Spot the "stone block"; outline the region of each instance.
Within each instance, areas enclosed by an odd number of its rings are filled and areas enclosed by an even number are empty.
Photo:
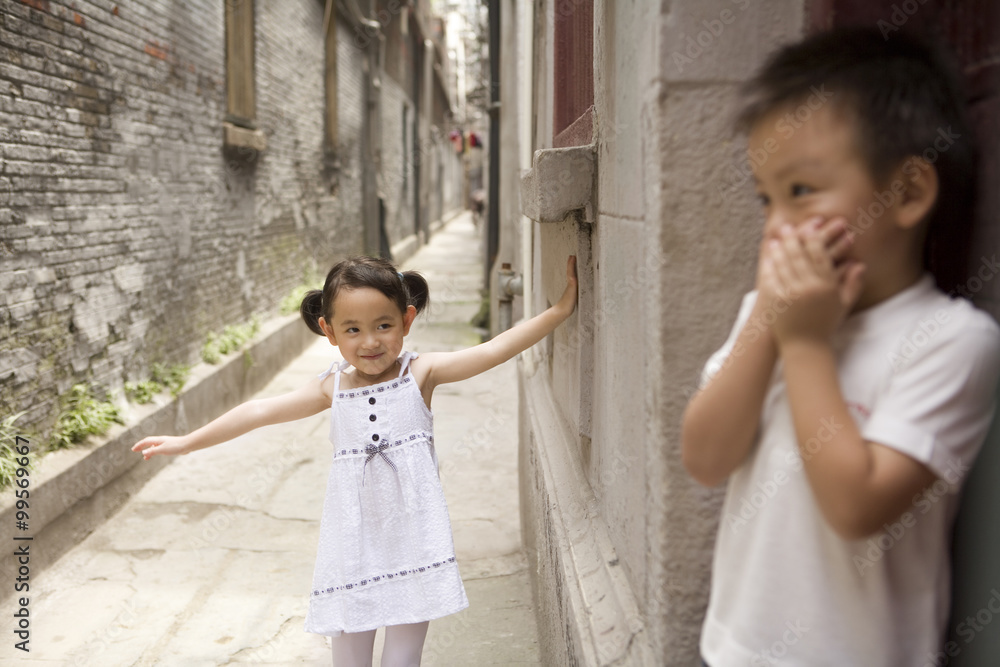
[[[258,154],[267,149],[267,141],[266,137],[260,129],[254,130],[236,126],[228,122],[223,123],[224,133],[224,143],[226,147],[240,149],[250,149]]]
[[[592,198],[597,171],[596,156],[593,145],[575,147],[537,150],[533,157],[533,166],[521,176],[521,190],[522,214],[539,222],[560,222],[575,211],[581,211],[582,221],[594,222],[595,214]]]

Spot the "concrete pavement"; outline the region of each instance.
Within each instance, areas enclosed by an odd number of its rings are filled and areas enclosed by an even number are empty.
[[[175,459],[129,499],[118,513],[30,582],[30,654],[14,649],[16,599],[7,600],[0,612],[5,621],[0,657],[2,664],[133,665],[330,665],[329,639],[303,631],[331,446],[327,438],[329,412],[311,418],[261,429],[225,444]],[[517,397],[514,361],[470,380],[436,389],[434,400],[436,443],[454,531],[458,559],[470,601],[469,610],[431,623],[424,653],[424,666],[539,665],[536,627],[526,562],[520,538],[517,479]],[[460,349],[479,342],[479,334],[467,323],[479,306],[481,279],[479,237],[468,213],[453,219],[404,266],[422,271],[431,285],[431,306],[415,321],[406,348],[421,351]],[[276,395],[295,389],[340,357],[323,338],[275,377],[258,396]],[[34,537],[36,545],[61,539],[58,524]]]

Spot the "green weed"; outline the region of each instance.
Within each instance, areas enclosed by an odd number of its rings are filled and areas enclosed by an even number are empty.
[[[160,363],[153,363],[151,369],[151,375],[149,379],[137,382],[126,382],[124,386],[126,396],[130,401],[140,404],[147,404],[151,402],[154,396],[168,388],[173,397],[179,395],[190,373],[190,366],[179,364],[168,367]]]
[[[140,404],[146,404],[151,402],[154,396],[162,391],[163,387],[159,383],[152,380],[146,380],[138,382],[126,382],[124,385],[124,390],[127,398],[132,402]]]
[[[112,402],[98,401],[92,394],[92,388],[86,384],[76,384],[62,399],[62,409],[48,444],[50,450],[65,449],[82,442],[90,435],[103,435],[115,423],[124,423],[117,407]]]
[[[299,312],[301,304],[307,292],[316,289],[322,289],[323,285],[322,281],[315,281],[300,285],[293,289],[280,303],[280,313],[283,315],[288,315]]]
[[[182,364],[177,364],[167,367],[160,363],[153,363],[151,369],[151,380],[164,388],[169,390],[172,397],[176,397],[182,390],[190,374],[190,367]]]
[[[251,323],[233,326],[226,326],[221,336],[210,332],[202,349],[201,356],[204,361],[211,364],[218,364],[221,360],[222,356],[241,349],[244,344],[250,340],[259,332],[260,326],[259,320],[255,315]]]
[[[20,445],[23,451],[25,439],[29,442],[33,441],[35,436],[16,428],[15,422],[25,413],[21,412],[10,416],[0,422],[0,490],[12,484],[16,477],[16,471],[20,467],[30,470],[34,469],[37,458],[36,451],[29,445],[28,455],[23,455],[17,451],[18,444],[17,437],[21,437]]]

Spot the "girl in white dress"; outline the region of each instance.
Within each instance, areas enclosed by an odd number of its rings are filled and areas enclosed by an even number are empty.
[[[403,340],[415,318],[429,301],[427,282],[415,271],[400,273],[386,260],[364,257],[341,261],[329,272],[323,289],[307,293],[300,310],[307,326],[339,348],[343,359],[301,389],[281,396],[248,401],[186,436],[154,436],[143,439],[131,448],[144,456],[184,454],[230,440],[260,426],[300,419],[332,407],[330,436],[334,448],[305,630],[332,637],[334,666],[371,666],[376,628],[386,627],[381,667],[418,666],[429,621],[464,609],[469,605],[458,570],[447,509],[438,476],[430,402],[435,386],[472,377],[506,361],[545,337],[573,312],[578,298],[574,256],[567,261],[567,287],[556,305],[484,343],[461,351],[419,354],[403,351]]]

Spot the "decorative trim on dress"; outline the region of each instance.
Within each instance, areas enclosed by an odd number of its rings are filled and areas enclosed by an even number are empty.
[[[391,443],[384,443],[382,449],[391,449],[401,445],[420,440],[425,440],[432,444],[434,439],[431,433],[424,431],[417,431],[404,438],[401,438]],[[354,455],[358,456],[363,455],[367,456],[370,453],[368,449],[369,445],[359,447],[342,449],[335,452],[335,458]]]
[[[433,563],[429,565],[396,572],[383,574],[360,580],[360,581],[313,591],[312,596],[319,596],[362,587],[397,578],[402,578],[410,575],[423,573],[430,570],[437,569],[445,565],[456,563],[456,557],[452,556],[444,560]]]
[[[336,394],[336,398],[340,399],[360,397],[364,397],[383,392],[389,389],[394,389],[411,381],[412,377],[410,374],[403,377],[351,391],[341,391]]]

